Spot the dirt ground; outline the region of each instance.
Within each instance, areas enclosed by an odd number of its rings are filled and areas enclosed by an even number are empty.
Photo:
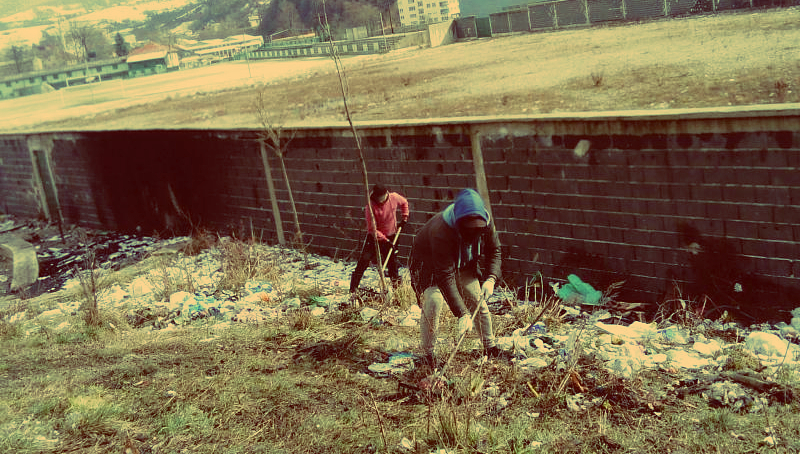
[[[381,55],[343,59],[351,114],[354,121],[512,114],[531,115],[560,112],[711,107],[800,102],[800,7],[782,9],[745,11],[627,24],[615,24],[585,29],[532,33],[463,42],[438,47],[404,49]],[[233,128],[258,126],[253,99],[258,91],[263,91],[273,123],[313,125],[344,121],[342,97],[336,70],[332,61],[302,74],[215,92],[211,90],[191,96],[176,96],[144,104],[37,124],[36,130],[140,128]],[[246,62],[232,62],[225,65],[242,65]]]

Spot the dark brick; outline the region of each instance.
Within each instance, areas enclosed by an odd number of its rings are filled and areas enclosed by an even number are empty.
[[[623,167],[628,166],[628,157],[626,153],[617,150],[605,149],[600,151],[592,153],[593,157],[597,160],[597,165],[604,166],[614,166]]]
[[[741,205],[730,203],[706,203],[706,215],[711,218],[718,219],[736,219],[739,214],[739,206]]]
[[[693,217],[702,217],[706,216],[706,204],[701,202],[683,201],[681,202],[676,202],[676,214],[680,216]]]
[[[722,187],[722,198],[727,202],[737,202],[750,203],[755,202],[766,203],[758,199],[756,194],[758,189],[751,186],[742,186],[738,185],[728,186],[727,185]]]
[[[800,187],[800,172],[795,169],[790,169],[770,169],[770,180],[767,184],[771,184],[777,186],[791,186]]]
[[[767,222],[773,222],[773,211],[775,207],[768,205],[746,204],[738,204],[738,218],[740,220],[746,221]],[[737,217],[733,217],[730,219],[736,219]]]
[[[671,182],[672,178],[671,172],[669,168],[663,167],[659,167],[655,168],[645,168],[644,171],[645,179],[644,181],[652,183],[663,182]]]
[[[571,228],[573,238],[592,240],[596,238],[595,228],[591,226],[585,225],[573,225]]]
[[[701,181],[706,184],[712,184],[716,185],[721,184],[732,184],[736,182],[736,173],[742,170],[732,168],[703,168],[703,177]]]
[[[636,275],[643,277],[648,276],[653,276],[655,269],[653,263],[636,260],[630,260],[627,264],[627,269],[631,274]]]
[[[636,223],[635,227],[638,229],[651,231],[656,230],[664,230],[663,218],[656,216],[640,215],[635,217]]]
[[[760,203],[780,205],[786,205],[792,203],[790,192],[788,188],[762,187],[756,187],[754,190],[754,201]]]
[[[793,205],[791,206],[777,206],[773,208],[774,217],[772,221],[779,223],[800,224],[800,206]]]
[[[601,227],[595,226],[595,235],[597,239],[602,241],[616,243],[620,243],[624,242],[624,237],[623,233],[625,229],[614,227]]]
[[[611,226],[621,228],[630,229],[635,228],[635,219],[634,215],[627,214],[621,213],[607,213]]]
[[[673,145],[666,152],[667,165],[671,167],[686,167],[690,165],[689,152],[681,150],[675,150]]]
[[[690,148],[695,146],[695,137],[690,134],[676,134],[673,139],[676,145],[683,149]]]
[[[595,255],[603,257],[608,255],[609,248],[608,243],[600,241],[587,241],[585,244],[586,253],[590,254]]]
[[[530,191],[532,188],[532,180],[528,178],[521,177],[510,177],[508,181],[508,186],[510,190],[517,191]]]
[[[645,231],[633,229],[626,229],[623,233],[623,237],[625,242],[629,244],[636,245],[645,245],[649,244],[650,240],[650,231]]]
[[[665,199],[674,200],[689,200],[692,198],[691,189],[691,185],[675,184],[670,184],[662,186],[662,194]]]
[[[637,136],[621,135],[612,135],[612,147],[623,150],[641,150],[643,147],[643,143],[642,138]]]
[[[720,164],[720,157],[721,153],[715,150],[699,150],[690,155],[690,161],[691,165],[705,167],[718,167]]]
[[[757,228],[758,232],[758,238],[770,240],[791,241],[793,240],[793,233],[792,226],[788,225],[765,224],[759,223]]]
[[[646,181],[645,171],[645,167],[630,167],[628,170],[628,177],[629,175],[628,181],[632,183],[640,183]]]
[[[561,209],[559,215],[559,221],[570,224],[580,224],[584,222],[583,217],[583,212],[579,210],[565,209]]]
[[[679,243],[679,239],[678,235],[674,233],[662,232],[651,232],[650,237],[650,245],[663,248],[676,248],[680,247]]]
[[[620,211],[628,213],[638,214],[643,214],[647,213],[647,200],[631,199],[624,199],[620,201]]]
[[[637,247],[635,250],[635,259],[647,262],[663,262],[663,253],[662,249],[653,247]]]
[[[748,238],[753,239],[758,238],[758,222],[751,222],[731,220],[724,220],[725,235],[727,236],[741,238]]]
[[[691,187],[691,198],[697,201],[719,201],[723,200],[722,193],[722,188],[717,185],[712,185],[698,184]]]
[[[674,215],[676,202],[668,200],[649,200],[645,202],[647,206],[646,213],[654,215]]]

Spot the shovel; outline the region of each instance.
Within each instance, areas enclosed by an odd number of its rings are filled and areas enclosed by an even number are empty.
[[[398,228],[391,246],[382,267],[382,270],[385,270],[391,257],[395,250],[395,247],[402,229],[402,227],[398,227]]]

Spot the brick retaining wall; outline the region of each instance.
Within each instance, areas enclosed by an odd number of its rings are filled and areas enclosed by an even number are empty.
[[[784,311],[799,306],[794,295],[800,286],[800,171],[800,110],[793,106],[781,109],[769,108],[559,115],[530,118],[469,118],[359,125],[371,181],[380,181],[409,197],[411,208],[410,233],[447,205],[459,188],[474,187],[488,195],[503,244],[506,282],[518,288],[540,271],[547,279],[562,279],[573,272],[600,289],[625,279],[621,300],[658,302],[676,282],[688,297],[710,296],[714,306],[759,317],[786,317]],[[224,233],[276,242],[278,233],[257,131],[151,130],[59,133],[0,137],[0,158],[4,161],[0,189],[6,212],[23,216],[61,216],[65,222],[125,231],[183,233],[190,227],[204,226]],[[345,124],[318,128],[291,127],[291,140],[285,141],[285,162],[305,239],[313,250],[341,258],[355,258],[363,235],[363,186],[355,143]],[[265,149],[284,235],[289,240],[295,226],[279,159]],[[40,181],[33,164],[44,153],[53,174]],[[41,205],[49,183],[58,200],[60,212]],[[412,238],[403,236],[400,253],[407,256]]]

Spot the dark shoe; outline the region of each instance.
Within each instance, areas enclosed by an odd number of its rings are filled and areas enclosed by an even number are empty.
[[[513,353],[506,351],[496,346],[486,348],[485,353],[490,358],[494,358],[510,360],[516,357]]]

